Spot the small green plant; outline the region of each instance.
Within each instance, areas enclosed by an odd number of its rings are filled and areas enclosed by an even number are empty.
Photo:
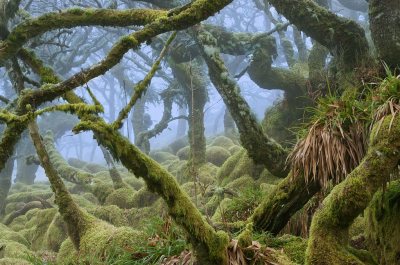
[[[120,261],[112,264],[159,264],[166,258],[176,255],[180,255],[186,248],[185,237],[182,230],[170,219],[165,215],[162,217],[155,217],[147,222],[149,223],[141,234],[139,238],[134,239],[135,245],[139,245],[139,248],[133,249],[125,248],[126,254]]]
[[[250,188],[242,192],[239,192],[237,197],[233,197],[232,201],[229,204],[225,212],[225,217],[227,222],[245,221],[252,215],[257,207],[262,201],[266,194],[261,190]]]

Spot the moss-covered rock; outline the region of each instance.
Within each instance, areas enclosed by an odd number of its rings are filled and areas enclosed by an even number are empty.
[[[231,146],[235,145],[231,139],[227,137],[223,136],[217,136],[219,137],[215,138],[211,144],[211,146],[217,146],[225,148],[227,151]]]
[[[139,208],[133,208],[126,211],[125,210],[125,215],[126,215],[129,221],[130,226],[135,229],[140,230],[147,224],[148,220],[152,219],[155,216],[160,216],[164,213],[166,212],[166,206],[163,200],[160,197],[154,204],[149,207]]]
[[[171,143],[168,146],[172,149],[173,153],[174,154],[176,155],[179,150],[189,145],[188,136],[186,135],[181,137],[180,137],[176,139]]]
[[[154,160],[159,163],[162,163],[168,160],[174,160],[178,159],[178,157],[170,153],[166,152],[156,152],[154,156]]]
[[[53,196],[53,192],[51,191],[42,191],[40,190],[36,191],[37,190],[30,192],[21,192],[7,196],[6,203],[15,202],[19,203],[20,202],[27,203],[33,201],[37,201],[37,198],[35,197],[39,197],[45,200]]]
[[[234,146],[229,147],[228,151],[230,152],[232,156],[234,155],[242,149],[242,147],[237,145],[232,145]]]
[[[210,162],[219,167],[221,167],[226,160],[231,156],[231,153],[224,148],[223,147],[215,146],[210,146],[212,147],[208,147],[206,151],[206,158],[207,162]]]
[[[58,252],[62,243],[68,238],[68,234],[67,227],[66,223],[63,220],[60,214],[61,213],[57,213],[53,219],[51,223],[44,236],[43,246],[48,250],[50,250],[54,252]]]
[[[273,175],[266,169],[264,169],[260,176],[261,177],[257,180],[256,181],[258,185],[261,185],[263,183],[274,185],[278,185],[282,180],[282,178],[279,178]]]
[[[0,224],[0,238],[1,240],[5,240],[15,242],[19,244],[26,246],[24,247],[29,247],[30,244],[29,243],[21,234],[12,230],[3,224]]]
[[[397,181],[392,181],[388,187],[384,196],[382,190],[378,191],[374,196],[368,207],[365,211],[365,224],[366,228],[365,235],[367,248],[373,255],[380,264],[399,264],[400,258],[400,228],[399,224],[400,216],[400,183]]]
[[[128,218],[125,215],[125,211],[115,205],[111,205],[107,206],[102,206],[88,212],[97,218],[107,222],[117,227],[125,226],[129,226]]]
[[[27,222],[28,221],[25,215],[22,215],[17,217],[7,226],[10,228],[14,231],[17,232],[23,229],[24,229],[25,225]]]
[[[197,170],[198,177],[200,181],[201,182],[205,184],[210,184],[216,181],[215,177],[217,172],[219,168],[213,164],[212,163],[208,163],[203,165],[199,168]],[[178,183],[183,184],[189,181],[193,181],[193,175],[190,171],[190,168],[187,167],[187,165],[182,165],[182,166],[178,171],[177,175],[177,179]]]
[[[161,152],[166,152],[172,154],[174,154],[174,152],[172,148],[168,146],[165,146],[161,148]]]
[[[32,239],[30,249],[34,251],[41,249],[43,247],[43,243],[45,238],[45,235],[53,220],[58,210],[57,208],[52,208],[50,209],[46,209],[39,212],[37,216],[36,223],[37,221],[36,226],[35,232]]]
[[[101,204],[99,203],[98,199],[91,193],[84,193],[86,194],[82,194],[81,196],[93,204],[97,206]]]
[[[68,191],[72,194],[82,194],[90,191],[84,186],[76,184],[73,185],[73,186],[68,189]]]
[[[248,189],[256,189],[256,182],[250,176],[246,175],[243,176],[229,183],[224,187],[233,191],[238,191],[242,192]],[[225,197],[231,198],[233,196],[225,194]]]
[[[152,149],[149,153],[149,157],[152,157],[150,158],[155,159],[155,155],[156,153],[161,151],[161,149]]]
[[[72,198],[77,205],[82,208],[87,210],[98,207],[97,206],[97,205],[88,200],[83,196],[78,195],[74,194],[71,194]]]
[[[5,239],[2,237],[0,237],[0,260],[4,258],[9,258],[24,259],[29,254],[27,253],[32,254],[26,246],[15,241]]]
[[[76,260],[78,256],[78,252],[75,248],[69,236],[61,245],[57,256],[57,262],[61,264],[66,263],[69,261]]]
[[[139,179],[135,177],[127,177],[123,179],[125,180],[124,181],[129,185],[135,189],[137,191],[143,187],[144,187],[145,184],[143,180],[141,179]]]
[[[247,175],[253,178],[253,180],[259,180],[260,176],[264,169],[264,166],[258,166],[253,163],[252,159],[248,157],[246,149],[243,148],[233,156],[230,157],[217,172],[217,184],[223,187],[229,183],[245,175]]]
[[[181,160],[188,160],[189,158],[190,147],[188,146],[185,147],[179,150],[176,154],[179,158]]]

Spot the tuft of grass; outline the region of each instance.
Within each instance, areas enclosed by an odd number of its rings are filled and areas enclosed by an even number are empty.
[[[292,170],[292,180],[302,172],[308,183],[310,178],[314,181],[319,181],[322,187],[327,187],[331,179],[334,185],[342,181],[361,161],[365,155],[369,144],[368,140],[373,126],[378,123],[378,132],[383,121],[386,116],[392,114],[391,126],[396,114],[400,115],[400,96],[399,92],[400,84],[399,76],[393,75],[385,63],[384,66],[388,76],[379,83],[364,84],[363,89],[349,89],[340,96],[330,93],[325,97],[319,98],[316,103],[316,107],[310,107],[306,109],[310,115],[309,122],[302,124],[297,133],[298,140],[287,160],[287,165],[291,164]]]

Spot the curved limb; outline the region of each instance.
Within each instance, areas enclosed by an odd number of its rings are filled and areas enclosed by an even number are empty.
[[[354,262],[371,264],[372,262],[365,259],[356,251],[348,247],[349,239],[349,227],[357,216],[361,214],[368,205],[376,191],[385,183],[390,174],[398,165],[400,158],[400,122],[398,118],[395,118],[390,131],[391,115],[384,119],[379,131],[379,135],[375,136],[379,126],[375,126],[371,133],[370,144],[367,154],[359,166],[348,175],[345,181],[336,186],[324,201],[314,215],[311,226],[310,235],[306,257],[308,264],[340,264]]]

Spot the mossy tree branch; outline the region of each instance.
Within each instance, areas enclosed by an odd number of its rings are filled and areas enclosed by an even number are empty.
[[[38,91],[29,90],[23,98],[21,98],[20,103],[23,106],[30,104],[34,101],[39,105],[45,102],[50,101],[75,88],[86,83],[90,80],[98,76],[103,74],[119,62],[125,53],[132,48],[137,48],[140,44],[157,35],[173,30],[179,30],[187,28],[200,22],[217,12],[233,1],[227,0],[215,2],[208,0],[198,0],[192,3],[190,7],[177,14],[170,17],[161,17],[156,21],[141,30],[124,37],[112,47],[105,58],[100,63],[78,73],[72,76],[66,80],[58,84],[45,87]],[[43,67],[41,71],[50,71]],[[25,58],[31,61],[32,58]],[[52,79],[48,81],[54,81]],[[48,80],[42,80],[45,82]]]
[[[269,3],[274,6],[277,12],[283,15],[300,30],[326,47],[335,54],[342,54],[344,61],[350,65],[354,65],[360,58],[368,57],[369,46],[363,28],[353,20],[340,17],[310,0],[269,0]]]
[[[48,13],[42,15],[37,18],[33,18],[25,21],[19,24],[11,31],[9,35],[0,45],[0,59],[9,59],[18,52],[21,47],[27,43],[29,39],[49,31],[65,28],[71,28],[81,26],[128,26],[133,25],[142,26],[150,23],[154,21],[158,18],[166,14],[166,11],[146,9],[113,10],[107,9],[86,9],[84,10],[77,7],[73,7],[64,11]]]
[[[124,166],[136,176],[144,179],[149,190],[158,194],[163,198],[167,205],[170,216],[182,227],[189,233],[190,242],[192,243],[196,252],[199,263],[204,264],[224,264],[225,260],[225,251],[228,244],[228,238],[227,234],[221,231],[216,233],[202,218],[200,213],[186,194],[181,189],[173,176],[165,170],[157,163],[145,155],[125,137],[101,120],[93,121],[88,120],[80,123],[75,126],[73,131],[76,133],[86,130],[90,130],[94,132],[95,136],[99,143],[108,148],[111,154],[116,160],[120,160]]]
[[[88,228],[92,226],[94,219],[90,217],[81,210],[79,208],[73,200],[62,180],[54,168],[49,156],[43,143],[35,120],[29,124],[29,132],[32,140],[40,160],[41,164],[45,171],[46,175],[51,183],[51,187],[55,195],[55,201],[59,208],[59,211],[64,220],[68,225],[68,233],[76,249],[79,249],[80,242],[81,238]]]
[[[288,170],[284,168],[286,159],[288,152],[275,142],[270,139],[263,131],[255,116],[252,112],[248,104],[240,93],[240,88],[237,83],[229,73],[219,55],[219,51],[217,47],[215,38],[201,27],[193,27],[193,36],[204,59],[208,65],[210,78],[216,88],[221,95],[235,122],[240,133],[240,137],[242,144],[247,150],[249,155],[256,164],[262,164],[274,175],[282,178],[287,176]],[[273,60],[269,58],[270,64]]]
[[[366,262],[367,255],[359,255],[360,253],[355,250],[348,247],[349,239],[349,228],[355,218],[361,214],[368,205],[376,191],[384,184],[385,185],[388,178],[394,169],[397,168],[400,158],[400,120],[396,117],[392,125],[391,121],[392,115],[388,115],[384,120],[382,124],[376,124],[371,132],[370,143],[367,154],[358,167],[351,172],[344,181],[335,187],[316,212],[313,218],[310,233],[310,237],[306,256],[307,260],[307,264],[331,264],[356,263]],[[378,135],[375,134],[380,126]]]

